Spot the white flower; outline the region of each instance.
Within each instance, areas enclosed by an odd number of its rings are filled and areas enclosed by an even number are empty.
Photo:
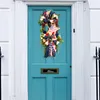
[[[46,43],[45,41],[45,45],[48,45],[48,40]]]
[[[47,11],[46,13],[47,17],[49,15],[51,11]]]
[[[47,35],[45,34],[42,36],[45,37]]]
[[[59,26],[58,28],[57,26],[57,30],[60,30]]]
[[[55,21],[51,20],[49,21],[52,23]]]
[[[58,36],[61,38],[61,35]]]
[[[42,20],[46,18],[43,16],[41,16],[40,20],[42,21]]]
[[[57,41],[56,43],[58,46],[59,42],[59,41]]]
[[[43,39],[43,42],[45,42],[45,39]]]
[[[58,16],[55,14],[53,14],[53,18],[56,17],[54,18],[58,19]]]
[[[41,36],[41,41],[43,39]]]

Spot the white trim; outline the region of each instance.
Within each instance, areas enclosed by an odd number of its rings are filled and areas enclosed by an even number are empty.
[[[83,2],[87,0],[21,0],[24,2],[32,2],[36,1],[37,2],[42,2],[40,1],[45,2]]]
[[[15,3],[15,37],[14,35],[15,39],[15,43],[14,41],[15,45],[15,88],[16,100],[28,100],[27,85],[27,5],[20,1],[19,1]]]
[[[14,74],[15,69],[14,62],[15,62],[14,57],[14,53],[15,55],[14,50],[14,44],[15,46],[14,42],[14,38],[15,28],[14,30],[15,26],[14,21],[15,23],[14,19],[15,21],[14,14],[14,10],[15,12],[14,8],[14,4],[13,2],[10,6],[10,10],[9,14],[10,12],[9,16],[10,14],[9,19],[9,32],[10,30],[9,35],[9,51],[8,49],[9,53],[9,60],[8,58],[9,62],[9,100],[12,100],[15,96],[15,90],[14,92],[15,88],[15,81],[14,83],[15,76],[15,72]]]
[[[60,2],[55,1],[57,2],[48,2],[50,3],[46,2],[37,2],[33,1],[35,2],[25,2],[25,4],[30,5],[73,5],[74,2],[70,2],[70,1],[66,3],[65,1],[63,2],[60,1]]]
[[[26,2],[16,1],[15,4],[15,43],[15,79],[15,88],[16,100],[28,100],[28,90],[27,68],[27,33],[27,5],[38,5],[43,4],[48,5],[48,2],[43,3],[39,2]],[[84,20],[83,13],[84,9],[83,4],[85,3],[81,2],[59,2],[61,3],[55,2],[49,2],[49,4],[64,5],[62,4],[71,5],[72,7],[72,29],[74,28],[76,29],[76,33],[72,33],[72,100],[88,100],[90,99],[85,99],[84,82],[84,67],[86,64],[84,58],[86,57],[84,53],[84,49],[85,45],[84,41],[89,41],[89,37],[88,36],[86,40],[85,38],[83,28],[84,28],[83,24]],[[87,47],[85,51],[90,49],[89,48],[89,47]]]
[[[90,74],[91,76],[91,69],[90,71],[91,67],[91,63],[92,59],[91,61],[90,50],[90,14],[89,3],[86,3],[82,6],[84,6],[83,13],[84,23],[83,21],[83,26],[84,30],[83,28],[84,35],[83,39],[84,37],[84,49],[85,47],[84,52],[84,96],[85,98],[83,99],[87,100],[91,100],[91,93],[90,95],[91,91],[91,86],[90,88],[91,84],[91,79]]]

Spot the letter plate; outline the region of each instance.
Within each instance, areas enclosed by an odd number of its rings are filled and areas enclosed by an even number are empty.
[[[41,74],[59,74],[59,68],[41,68]]]

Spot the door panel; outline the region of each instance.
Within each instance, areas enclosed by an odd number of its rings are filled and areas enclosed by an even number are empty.
[[[70,69],[71,63],[71,7],[69,6],[29,6],[28,9],[28,99],[31,100],[71,100],[71,67]],[[44,10],[52,10],[58,14],[60,14],[59,21],[59,26],[60,28],[59,33],[61,33],[61,35],[64,41],[60,46],[59,49],[59,51],[53,59],[53,57],[45,58],[44,59],[44,54],[43,50],[44,50],[40,42],[40,26],[38,23],[40,16]],[[59,72],[55,74],[50,73],[52,74],[41,73],[41,68],[58,68],[59,70]]]
[[[46,88],[46,78],[42,77],[44,78],[38,77],[33,77],[32,80],[32,88],[31,86],[32,90],[32,96],[33,94],[32,99],[29,100],[47,100],[46,97],[46,91],[47,93]]]
[[[54,80],[54,85],[53,92],[54,90],[53,94],[54,100],[67,100],[68,98],[67,94],[68,90],[67,92],[68,88],[68,83],[67,85],[68,81],[67,83],[67,77],[58,77],[54,78],[53,82]]]

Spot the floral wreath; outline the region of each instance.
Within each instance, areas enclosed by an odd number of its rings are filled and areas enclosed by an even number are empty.
[[[44,47],[44,56],[45,58],[50,57],[55,57],[56,55],[57,50],[58,52],[58,45],[62,42],[64,41],[62,39],[58,32],[60,28],[59,29],[58,20],[58,16],[60,15],[58,15],[54,12],[50,10],[51,11],[44,11],[42,15],[40,16],[39,23],[41,27],[40,32],[41,30],[40,40],[41,38],[41,43]]]

